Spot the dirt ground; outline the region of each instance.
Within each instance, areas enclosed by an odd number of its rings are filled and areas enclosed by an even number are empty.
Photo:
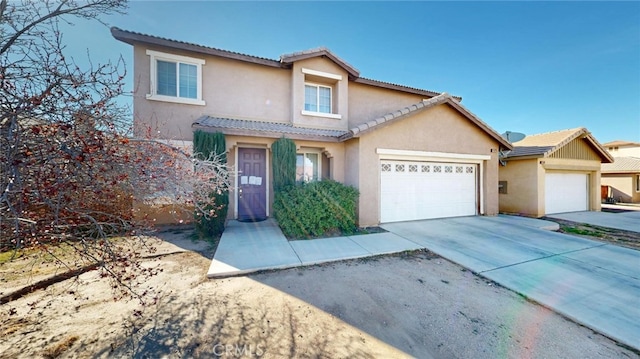
[[[619,346],[613,341],[562,317],[431,253],[424,251],[255,274],[251,276],[212,280],[205,278],[213,250],[209,243],[189,240],[188,232],[163,233],[156,254],[165,254],[144,260],[144,266],[159,266],[164,270],[137,288],[156,298],[156,302],[142,307],[137,300],[114,301],[109,282],[94,270],[81,275],[77,280],[66,280],[0,306],[0,358],[105,358],[117,357],[154,358],[229,357],[300,358],[398,358],[406,357],[441,358],[514,358],[537,357],[590,358],[639,358],[638,353]],[[8,267],[0,266],[3,291],[24,281],[24,275],[10,277]]]
[[[587,224],[563,220],[555,218],[544,218],[544,219],[558,223],[560,226],[560,232],[579,236],[590,239],[613,244],[626,247],[633,249],[640,250],[640,233],[596,226]]]

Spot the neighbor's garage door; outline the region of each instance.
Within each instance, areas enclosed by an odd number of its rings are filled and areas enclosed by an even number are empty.
[[[477,166],[473,164],[401,161],[382,160],[381,165],[381,222],[390,222],[449,217],[475,215],[477,206],[477,183],[476,176]]]
[[[547,173],[545,176],[545,213],[548,214],[578,211],[584,211],[588,210],[588,179],[587,174],[565,173]]]

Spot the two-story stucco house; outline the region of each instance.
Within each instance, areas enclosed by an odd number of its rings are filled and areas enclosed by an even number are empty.
[[[358,217],[360,227],[387,222],[470,215],[495,215],[498,211],[498,155],[501,150],[512,148],[511,144],[461,104],[461,99],[451,95],[362,78],[358,70],[324,47],[285,55],[276,60],[263,58],[112,28],[112,36],[134,47],[134,123],[140,127],[151,127],[159,138],[190,141],[195,129],[225,134],[229,162],[236,168],[235,190],[230,193],[229,217],[242,219],[270,215],[273,192],[271,184],[270,145],[283,136],[295,141],[298,151],[298,180],[307,181],[328,178],[356,187],[360,192]],[[252,201],[248,201],[245,193],[253,193]]]

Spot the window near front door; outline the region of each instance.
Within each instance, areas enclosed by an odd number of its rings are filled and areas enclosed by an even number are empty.
[[[304,107],[305,111],[313,112],[326,113],[332,113],[332,94],[331,87],[315,84],[305,83],[305,102]]]
[[[296,181],[301,182],[305,182],[316,181],[320,179],[319,171],[320,167],[320,158],[319,153],[299,153],[296,157]]]
[[[146,98],[154,100],[202,105],[206,104],[202,100],[202,66],[205,62],[199,59],[147,50],[147,54],[151,58],[150,71],[151,92]]]

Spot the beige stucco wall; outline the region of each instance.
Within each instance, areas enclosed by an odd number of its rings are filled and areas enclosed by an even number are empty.
[[[347,176],[352,182],[356,182],[360,191],[359,208],[359,226],[375,225],[380,223],[380,155],[375,151],[379,149],[387,149],[452,153],[490,156],[490,160],[482,161],[483,186],[480,190],[484,198],[484,205],[481,211],[487,215],[495,215],[498,211],[497,185],[498,177],[497,149],[499,143],[453,109],[447,105],[441,105],[426,110],[380,129],[363,135],[356,144],[348,144],[347,152],[357,153],[358,163],[349,163],[349,167],[357,167],[357,175],[354,169],[349,170]]]
[[[612,195],[616,201],[630,203],[640,203],[640,192],[636,192],[636,174],[631,174],[628,173],[624,174],[602,174],[601,181],[601,185],[611,186],[613,191]]]
[[[296,62],[290,70],[209,56],[195,55],[186,52],[136,45],[134,51],[134,117],[138,136],[145,136],[147,129],[151,129],[151,136],[169,139],[191,140],[193,131],[191,124],[203,115],[270,122],[293,123],[297,126],[346,130],[362,123],[423,100],[425,96],[412,94],[349,81],[347,72],[327,58],[319,57]],[[356,187],[360,190],[359,225],[378,225],[380,216],[379,156],[376,152],[376,148],[488,155],[491,159],[482,163],[483,184],[482,193],[484,204],[480,212],[489,215],[495,215],[498,211],[497,182],[498,178],[497,157],[499,143],[448,105],[439,105],[345,143],[296,141],[297,146],[319,148],[325,155],[331,178]],[[147,49],[204,59],[202,93],[206,106],[181,104],[149,100],[146,96],[150,91],[150,58],[146,53]],[[302,72],[303,68],[343,76],[333,84],[334,112],[341,115],[341,119],[302,115],[304,99],[304,82],[307,75]],[[271,160],[270,147],[275,139],[244,136],[227,136],[229,162],[235,166],[235,153],[239,146],[267,148],[267,167],[271,179]],[[233,217],[236,211],[236,192],[231,190],[229,216]],[[269,214],[272,214],[273,189],[269,187]]]
[[[499,171],[500,181],[507,181],[508,194],[499,194],[500,206],[500,211],[506,213],[515,213],[535,217],[541,217],[545,215],[545,174],[550,173],[583,173],[588,175],[588,181],[589,211],[601,211],[600,188],[600,161],[552,158],[535,158],[533,159],[509,159],[506,166],[500,166]]]
[[[316,57],[295,62],[291,71],[292,87],[291,91],[292,95],[291,101],[292,105],[292,120],[295,126],[344,130],[348,129],[349,113],[349,101],[348,99],[349,87],[348,73],[342,68],[333,62],[324,58],[320,58]],[[311,82],[326,85],[332,87],[333,109],[333,113],[342,116],[338,119],[316,116],[303,115],[305,95],[305,91],[304,86],[306,77]],[[303,68],[330,74],[341,76],[342,80],[335,80],[316,78],[302,72]]]
[[[134,49],[134,120],[137,136],[181,140],[192,140],[191,124],[203,115],[218,117],[284,123],[293,123],[297,126],[345,130],[423,100],[426,96],[412,94],[349,81],[347,71],[323,56],[294,62],[292,69],[278,68],[228,59],[146,45],[136,45]],[[147,50],[201,59],[206,62],[202,67],[202,98],[207,105],[194,105],[159,101],[147,99],[150,90],[150,57]],[[303,68],[342,76],[342,80],[332,83],[334,102],[334,113],[341,115],[341,119],[302,115],[304,100],[304,84],[306,75],[302,72]]]
[[[616,149],[609,150],[610,154],[615,157],[640,157],[640,146],[621,146]]]
[[[352,82],[349,86],[349,128],[357,127],[360,124],[419,102],[428,97],[378,87],[359,83]]]
[[[538,163],[538,159],[529,159],[527,160],[509,160],[505,166],[499,166],[499,181],[507,181],[507,194],[499,194],[499,206],[500,212],[519,214],[537,217],[543,215],[538,211],[544,204],[544,195],[542,198],[542,204],[537,190],[541,185],[544,189],[544,172],[542,168]]]
[[[289,70],[253,64],[210,56],[195,55],[191,53],[144,46],[134,46],[134,120],[137,136],[146,136],[146,129],[150,127],[152,136],[162,138],[192,140],[192,131],[191,124],[203,115],[273,122],[290,122],[291,78]],[[146,53],[147,49],[184,56],[188,56],[205,60],[202,70],[202,96],[206,106],[174,103],[146,99],[150,91],[150,58]]]

